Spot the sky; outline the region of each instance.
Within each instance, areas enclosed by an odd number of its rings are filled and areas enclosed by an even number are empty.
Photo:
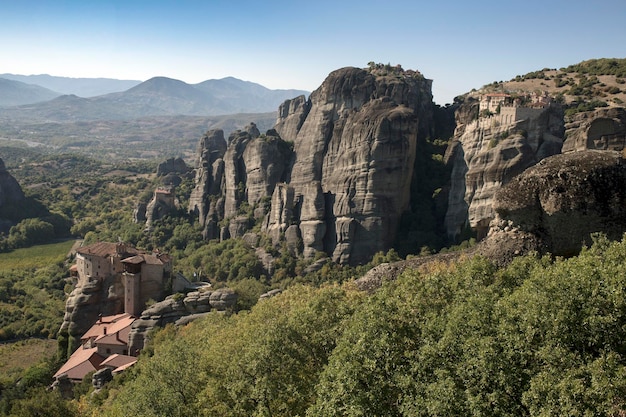
[[[38,74],[73,77],[101,77],[144,81],[155,76],[166,76],[192,84],[230,76],[260,84],[272,89],[315,90],[332,70],[348,66],[365,68],[372,61],[420,71],[427,78],[432,79],[434,100],[439,104],[451,103],[454,97],[495,81],[505,81],[520,75],[545,68],[560,68],[592,58],[626,58],[626,0],[484,0],[377,0],[268,0],[262,1],[240,0],[168,1],[98,0],[62,1],[0,0],[0,72],[25,75]]]

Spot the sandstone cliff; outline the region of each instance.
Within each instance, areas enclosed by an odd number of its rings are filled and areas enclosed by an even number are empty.
[[[113,275],[100,279],[96,277],[87,280],[77,285],[66,300],[64,319],[59,332],[60,335],[64,335],[69,337],[69,347],[68,352],[72,352],[78,346],[78,342],[83,335],[96,321],[99,315],[107,316],[118,314],[124,311],[124,287],[120,275]]]
[[[253,123],[244,130],[235,131],[230,135],[227,147],[222,130],[211,131],[201,140],[196,171],[195,187],[190,197],[190,211],[197,216],[204,229],[204,235],[206,239],[241,237],[250,226],[254,218],[262,218],[267,210],[266,206],[277,184],[285,180],[286,171],[291,159],[292,153],[291,145],[282,140],[275,130],[270,130],[265,134],[261,134]]]
[[[249,132],[239,132],[232,135],[223,156],[224,174],[220,191],[216,194],[207,193],[206,185],[210,163],[201,158],[198,165],[192,209],[206,227],[206,238],[218,237],[217,223],[224,219],[230,219],[230,229],[218,231],[221,238],[243,233],[242,207],[251,208],[256,219],[265,215],[262,230],[270,235],[275,244],[286,238],[291,247],[296,248],[301,243],[304,256],[312,257],[318,252],[324,252],[340,263],[366,263],[375,252],[389,249],[394,241],[401,215],[409,209],[411,181],[419,180],[413,176],[417,142],[433,134],[433,107],[430,82],[417,72],[388,67],[372,69],[344,68],[331,73],[321,86],[306,100],[303,96],[287,101],[280,107],[275,129],[257,137]],[[212,220],[207,213],[217,213]],[[209,209],[215,203],[216,210]]]
[[[571,121],[566,124],[566,139],[563,145],[563,152],[577,151],[589,149],[608,150],[614,150],[618,151],[624,149],[626,144],[626,109],[617,107],[611,108],[602,108],[587,112],[583,112],[576,114],[572,117]]]
[[[526,169],[546,157],[560,152],[564,134],[563,112],[559,105],[553,104],[542,109],[528,109],[515,115],[515,108],[510,109],[513,114],[500,114],[478,117],[476,101],[470,101],[457,110],[457,126],[454,137],[446,154],[446,161],[451,167],[452,173],[447,212],[445,221],[447,234],[450,240],[458,239],[466,228],[470,228],[477,232],[479,238],[484,237],[495,214],[492,205],[495,192],[502,186]]]

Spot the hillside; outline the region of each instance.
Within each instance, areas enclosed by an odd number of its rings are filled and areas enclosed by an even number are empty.
[[[486,86],[470,95],[486,92],[521,92],[544,91],[557,98],[561,102],[577,111],[589,110],[594,107],[615,106],[621,107],[626,101],[626,59],[595,59],[586,61],[560,69],[551,69],[547,68],[516,77],[506,82],[495,82]]]

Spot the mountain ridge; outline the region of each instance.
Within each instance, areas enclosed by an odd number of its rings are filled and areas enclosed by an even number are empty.
[[[53,99],[62,94],[55,91],[36,85],[24,83],[19,81],[2,78],[0,78],[0,106],[13,106],[45,101]]]
[[[259,84],[230,77],[219,80],[209,80],[196,84],[188,84],[183,81],[161,76],[157,76],[135,85],[124,91],[110,93],[93,97],[81,97],[75,94],[61,95],[52,99],[62,98],[63,105],[59,108],[59,100],[41,101],[19,104],[6,108],[0,113],[0,117],[13,120],[46,121],[64,122],[68,121],[113,120],[126,120],[150,116],[209,116],[242,113],[262,113],[274,111],[285,100],[300,95],[308,95],[306,90],[271,90]]]

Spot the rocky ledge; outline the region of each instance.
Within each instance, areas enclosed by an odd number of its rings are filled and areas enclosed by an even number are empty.
[[[214,311],[222,312],[234,308],[237,301],[237,294],[231,289],[224,288],[215,290],[203,290],[190,292],[185,295],[179,293],[169,296],[164,300],[154,304],[142,312],[141,317],[133,322],[129,337],[129,351],[134,353],[142,349],[149,332],[156,327],[163,327],[168,323],[184,324]]]

